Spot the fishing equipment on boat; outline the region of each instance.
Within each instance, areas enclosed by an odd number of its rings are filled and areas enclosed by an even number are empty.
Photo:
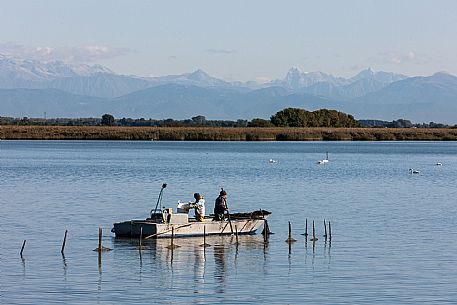
[[[163,190],[168,186],[166,185],[168,184],[164,183],[161,188],[156,205],[154,209],[150,211],[150,218],[153,218],[153,215],[158,213],[157,210],[160,214],[160,210],[158,210],[159,205],[160,203],[160,206],[162,201],[163,195]]]

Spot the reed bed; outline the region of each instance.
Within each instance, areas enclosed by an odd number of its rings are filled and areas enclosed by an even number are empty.
[[[413,141],[457,141],[457,129],[387,128],[281,128],[277,127],[269,128],[235,128],[213,127],[122,127],[98,126],[9,126],[0,126],[0,139],[7,140],[140,140],[144,141],[151,140],[192,141]]]

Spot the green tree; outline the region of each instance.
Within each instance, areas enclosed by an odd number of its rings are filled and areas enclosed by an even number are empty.
[[[108,126],[112,126],[116,123],[115,122],[114,116],[113,116],[110,114],[104,114],[102,117],[101,121],[101,125]]]
[[[311,112],[297,108],[287,108],[278,112],[271,117],[271,123],[279,127],[360,127],[360,124],[355,120],[353,116],[334,110],[322,109]]]
[[[410,120],[403,119],[400,119],[392,121],[392,126],[395,128],[411,128],[413,126]],[[431,123],[433,123],[432,121]]]
[[[193,124],[200,125],[205,125],[206,123],[206,117],[202,115],[198,115],[191,118],[191,120],[195,123]]]
[[[271,123],[278,127],[308,127],[309,112],[303,109],[297,108],[287,108],[278,112],[270,118]]]
[[[259,118],[255,118],[248,122],[247,128],[248,127],[273,127],[274,125],[268,120],[263,119]]]

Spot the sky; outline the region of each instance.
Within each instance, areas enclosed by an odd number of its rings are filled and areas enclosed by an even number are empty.
[[[0,54],[10,56],[48,61],[59,60],[76,63],[102,64],[120,74],[147,76],[179,74],[201,69],[214,76],[230,81],[237,80],[246,81],[250,80],[265,81],[284,77],[290,67],[297,67],[305,72],[320,71],[348,78],[365,68],[405,74],[409,76],[428,75],[444,70],[457,76],[457,0],[300,0],[296,1],[242,0],[168,0],[164,1],[144,0],[39,0],[0,0]]]

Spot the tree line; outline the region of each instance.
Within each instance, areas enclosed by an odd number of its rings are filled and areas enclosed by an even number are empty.
[[[134,118],[116,118],[110,114],[105,114],[100,118],[31,118],[25,117],[21,118],[3,117],[0,116],[0,125],[29,125],[52,126],[100,126],[157,127],[331,127],[335,128],[372,127],[407,128],[415,127],[420,128],[446,128],[451,126],[432,122],[419,124],[412,124],[410,120],[400,119],[392,122],[377,120],[356,120],[352,115],[334,110],[322,109],[314,111],[309,111],[299,108],[286,108],[279,111],[268,119],[256,118],[249,120],[240,119],[235,121],[229,120],[208,120],[204,115],[198,115],[189,119],[177,120],[169,118],[160,120],[156,119]]]

